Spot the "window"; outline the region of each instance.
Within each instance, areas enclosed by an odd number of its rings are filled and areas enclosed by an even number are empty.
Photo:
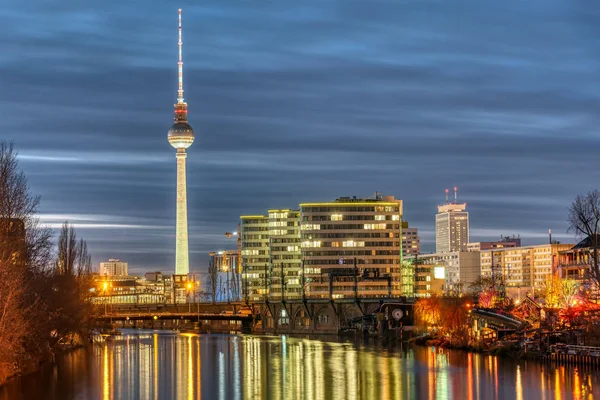
[[[331,221],[342,221],[343,219],[343,218],[342,214],[332,214],[331,217]]]
[[[375,215],[375,218],[373,218],[377,221],[385,221],[386,217],[385,215]]]
[[[400,216],[398,215],[392,215],[392,220],[394,221],[398,221],[400,220]]]
[[[303,241],[301,246],[305,248],[306,247],[321,247],[321,241],[305,241],[304,243]]]
[[[279,325],[289,325],[289,317],[285,309],[282,309],[281,312],[279,321]]]
[[[321,227],[320,224],[304,224],[302,227],[303,230],[320,230]]]
[[[348,241],[344,241],[343,243],[343,247],[364,247],[365,243],[364,241],[355,241],[352,240]]]
[[[364,229],[386,229],[386,224],[364,224]]]

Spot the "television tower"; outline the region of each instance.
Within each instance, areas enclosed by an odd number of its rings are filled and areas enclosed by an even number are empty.
[[[189,274],[189,269],[188,233],[187,218],[186,163],[186,149],[191,146],[194,140],[194,132],[187,120],[187,105],[183,97],[183,72],[182,49],[182,10],[178,9],[178,55],[178,93],[177,102],[174,106],[174,123],[168,131],[168,142],[177,150],[176,154],[177,166],[177,193],[176,216],[176,274]]]

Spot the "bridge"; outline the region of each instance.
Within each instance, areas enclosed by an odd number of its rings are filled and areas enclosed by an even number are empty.
[[[254,302],[216,303],[195,303],[171,305],[163,304],[138,304],[134,305],[120,304],[98,305],[96,321],[99,325],[114,324],[123,327],[168,328],[179,328],[197,323],[200,330],[217,331],[227,331],[240,330],[244,332],[285,333],[328,333],[335,334],[348,325],[348,321],[374,314],[384,304],[394,304],[394,308],[401,308],[404,326],[412,325],[412,304],[408,303],[402,298],[348,298],[346,299],[309,299],[267,300]]]
[[[187,304],[137,304],[133,305],[123,304],[110,304],[98,306],[95,320],[98,325],[114,324],[123,327],[166,328],[177,328],[194,326],[193,323],[197,323],[198,329],[204,328],[211,331],[225,331],[240,330],[250,332],[253,318],[251,308],[243,303],[189,303]],[[213,324],[212,321],[226,322],[219,324]]]

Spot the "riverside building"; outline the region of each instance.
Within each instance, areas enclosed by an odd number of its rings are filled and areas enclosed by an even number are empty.
[[[507,288],[519,288],[530,291],[539,291],[543,289],[546,281],[553,273],[556,273],[559,263],[559,253],[570,249],[575,245],[571,244],[560,244],[554,243],[538,245],[509,248],[501,248],[486,250],[480,252],[481,264],[481,273],[482,277],[502,276]]]
[[[269,210],[267,215],[242,216],[240,225],[243,290],[249,301],[296,299],[304,297],[320,298],[382,297],[401,294],[402,220],[402,201],[390,196],[377,195],[372,198],[364,199],[344,197],[328,202],[300,204],[300,210]],[[417,239],[411,234],[413,246]]]
[[[377,195],[372,199],[362,199],[343,197],[330,202],[300,204],[302,221],[301,229],[302,249],[301,253],[305,271],[306,291],[308,296],[316,298],[336,298],[401,296],[401,269],[402,201],[390,196]]]
[[[427,297],[433,294],[459,295],[468,292],[470,284],[476,281],[480,274],[480,254],[476,251],[470,252],[464,251],[451,252],[419,255],[416,259],[415,278],[415,297]],[[440,284],[443,278],[443,284]]]

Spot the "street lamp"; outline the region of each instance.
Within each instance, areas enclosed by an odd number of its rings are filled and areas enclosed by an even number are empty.
[[[188,309],[188,313],[191,313],[191,301],[190,303],[189,298],[190,292],[193,286],[192,285],[189,281],[187,284],[187,295]]]

